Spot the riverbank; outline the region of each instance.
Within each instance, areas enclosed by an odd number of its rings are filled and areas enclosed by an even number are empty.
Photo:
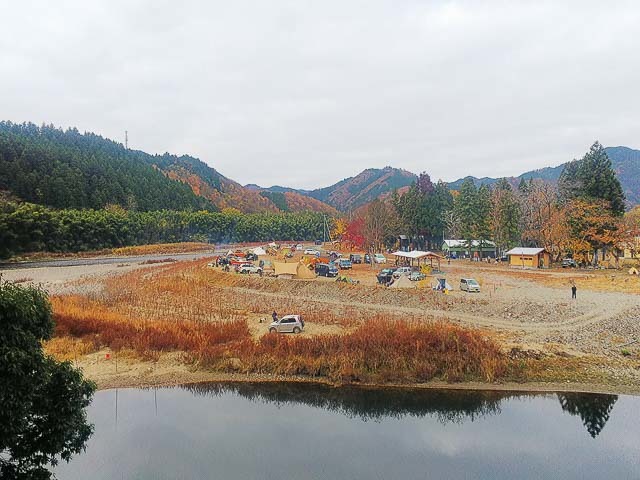
[[[127,352],[118,353],[105,349],[70,361],[82,370],[85,376],[96,383],[99,390],[105,390],[119,388],[143,388],[176,386],[185,384],[215,382],[272,383],[276,382],[322,384],[336,387],[343,386],[319,377],[308,377],[304,376],[226,373],[194,368],[183,363],[180,354],[176,352],[164,354],[155,361],[144,361]],[[550,382],[530,381],[522,383],[518,382],[502,382],[498,383],[480,382],[455,383],[436,381],[409,384],[387,383],[383,384],[362,382],[347,384],[351,387],[410,389],[472,390],[485,391],[524,392],[566,392],[631,395],[640,397],[640,384],[631,384],[613,383],[610,378],[607,383],[591,383],[563,381]]]

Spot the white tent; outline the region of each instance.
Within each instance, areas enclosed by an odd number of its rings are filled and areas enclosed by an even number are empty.
[[[265,250],[261,247],[257,247],[249,251],[252,251],[250,252],[258,256],[263,256],[267,254]]]
[[[416,286],[407,276],[403,275],[404,276],[401,276],[392,283],[389,288],[397,288],[399,289],[404,288],[416,288]]]

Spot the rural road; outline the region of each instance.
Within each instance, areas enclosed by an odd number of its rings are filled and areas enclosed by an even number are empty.
[[[164,260],[172,258],[178,260],[194,260],[214,255],[222,252],[213,252],[183,253],[167,254],[160,254],[129,256],[99,257],[71,259],[19,262],[11,263],[0,263],[0,271],[7,270],[14,270],[40,268],[67,267],[79,266],[106,265],[128,263],[136,263],[148,261],[153,261]]]

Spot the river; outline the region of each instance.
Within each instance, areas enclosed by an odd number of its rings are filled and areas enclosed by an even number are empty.
[[[189,478],[251,479],[542,479],[621,479],[640,478],[640,398],[627,396],[582,394],[532,394],[485,392],[410,390],[374,390],[293,384],[237,384],[200,384],[174,388],[105,390],[97,393],[88,411],[89,419],[96,427],[84,453],[55,468],[58,479],[166,479]]]

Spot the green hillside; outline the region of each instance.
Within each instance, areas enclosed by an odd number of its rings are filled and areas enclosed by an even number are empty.
[[[0,190],[7,191],[22,200],[58,208],[88,208],[99,209],[109,205],[120,205],[127,208],[145,211],[168,209],[180,210],[215,209],[211,202],[194,194],[191,188],[182,182],[170,179],[154,166],[162,157],[154,156],[138,151],[127,150],[120,144],[91,133],[82,134],[76,129],[61,130],[49,125],[39,127],[32,123],[16,124],[9,122],[0,122]]]

